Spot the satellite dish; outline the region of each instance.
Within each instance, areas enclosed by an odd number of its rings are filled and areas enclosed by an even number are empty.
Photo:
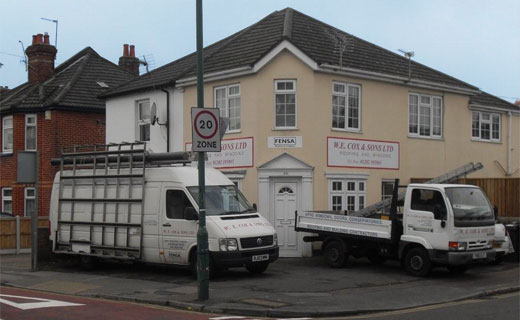
[[[157,111],[156,103],[154,101],[151,107],[150,116],[151,125],[155,125],[156,122],[158,122]]]

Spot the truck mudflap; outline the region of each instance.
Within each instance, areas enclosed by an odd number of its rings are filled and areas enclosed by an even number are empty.
[[[471,251],[456,252],[441,250],[429,250],[430,258],[432,262],[438,265],[466,265],[491,262],[495,259],[496,251],[492,249],[487,250]]]
[[[279,255],[279,250],[278,246],[273,248],[261,249],[257,250],[245,251],[237,251],[231,252],[219,251],[215,251],[209,252],[215,264],[219,268],[225,268],[240,267],[259,262],[267,262],[271,263],[277,260]]]

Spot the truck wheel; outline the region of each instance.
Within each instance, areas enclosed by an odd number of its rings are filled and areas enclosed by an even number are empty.
[[[326,262],[330,267],[334,268],[338,268],[342,267],[346,265],[348,260],[348,256],[345,251],[343,245],[338,241],[330,241],[325,247],[324,251],[324,255]]]
[[[432,266],[427,251],[421,248],[413,248],[407,252],[404,263],[406,272],[411,275],[416,276],[422,277],[426,276],[430,273]]]
[[[458,265],[456,266],[447,266],[448,271],[453,274],[461,274],[465,273],[468,269],[468,266],[466,265]]]
[[[251,273],[254,274],[260,274],[266,271],[268,267],[269,263],[267,262],[261,262],[259,263],[249,264],[244,267]]]

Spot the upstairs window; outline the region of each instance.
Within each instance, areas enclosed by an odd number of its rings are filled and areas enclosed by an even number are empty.
[[[342,129],[356,131],[360,131],[360,98],[361,86],[338,82],[333,82],[332,95],[332,128],[337,129]]]
[[[37,115],[33,114],[27,114],[25,117],[25,150],[30,151],[36,151],[37,147]]]
[[[419,94],[409,94],[409,135],[412,136],[423,137],[440,138],[442,135],[442,97]]]
[[[275,80],[275,129],[296,129],[296,80]]]
[[[214,100],[215,98],[214,106],[220,109],[220,117],[229,117],[230,122],[229,125],[228,132],[240,131],[241,127],[241,110],[240,87],[239,83],[232,85],[217,87],[214,90]]]
[[[472,138],[475,140],[488,141],[492,141],[499,142],[501,139],[500,133],[501,123],[501,119],[500,114],[489,113],[474,111],[472,113]]]
[[[137,123],[138,141],[150,141],[150,121],[151,117],[150,104],[149,100],[137,101]]]
[[[13,116],[7,116],[2,118],[2,152],[5,153],[12,153],[13,151]]]

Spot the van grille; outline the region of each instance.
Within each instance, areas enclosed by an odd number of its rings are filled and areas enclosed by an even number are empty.
[[[246,249],[249,248],[253,248],[271,246],[273,243],[273,236],[271,235],[269,236],[254,237],[248,238],[241,238],[240,240],[242,248]]]
[[[468,250],[476,250],[485,248],[488,242],[484,240],[479,240],[475,241],[469,241],[468,246]]]

